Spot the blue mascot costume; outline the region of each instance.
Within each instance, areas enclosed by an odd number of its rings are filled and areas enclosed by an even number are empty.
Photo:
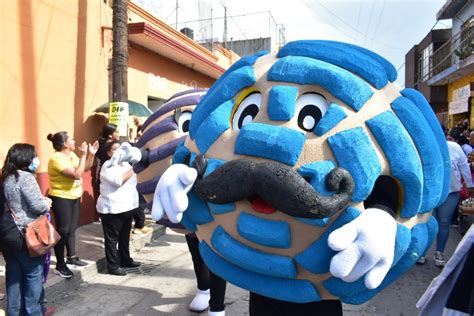
[[[450,178],[449,156],[440,124],[423,96],[413,89],[401,90],[394,82],[398,73],[386,59],[364,48],[338,41],[291,41],[275,55],[262,52],[240,59],[214,84],[195,109],[189,127],[189,135],[176,151],[173,165],[161,176],[154,193],[152,215],[156,220],[166,214],[171,221],[180,222],[199,237],[201,256],[212,271],[226,280],[251,292],[251,314],[260,315],[276,306],[279,314],[318,313],[342,313],[340,301],[351,304],[364,303],[386,287],[410,268],[428,249],[437,232],[437,224],[430,211],[446,199]],[[328,302],[338,302],[333,306],[323,306]]]

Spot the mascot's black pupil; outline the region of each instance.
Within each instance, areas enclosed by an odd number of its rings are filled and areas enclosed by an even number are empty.
[[[190,120],[185,120],[187,121],[183,122],[182,128],[182,132],[184,133],[189,132],[189,126]]]
[[[299,113],[298,118],[298,126],[302,129],[307,132],[312,132],[315,128],[317,124],[322,117],[322,113],[320,109],[316,106],[311,104],[307,104],[309,105],[304,106]]]
[[[242,126],[248,123],[253,120],[256,116],[259,110],[258,106],[255,104],[250,104],[243,110],[239,118],[238,123],[238,127],[239,129],[243,127]]]

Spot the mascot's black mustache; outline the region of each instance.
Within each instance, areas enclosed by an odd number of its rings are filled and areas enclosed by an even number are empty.
[[[292,216],[306,218],[322,218],[329,217],[347,206],[351,199],[355,185],[352,177],[346,169],[340,168],[333,169],[326,177],[326,185],[329,191],[337,191],[333,196],[322,196],[299,174],[287,166],[277,162],[268,161],[264,162],[257,162],[253,160],[244,158],[230,161],[223,164],[207,176],[203,178],[207,165],[207,161],[201,154],[193,161],[193,167],[197,169],[199,177],[194,186],[193,191],[202,199],[212,203],[221,204],[233,202],[252,197],[257,195],[278,210]]]

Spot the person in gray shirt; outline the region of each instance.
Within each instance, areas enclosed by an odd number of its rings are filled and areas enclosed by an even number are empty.
[[[16,214],[16,222],[20,230],[42,214],[49,211],[52,200],[42,195],[34,174],[39,164],[39,159],[36,154],[34,146],[29,144],[18,144],[12,146],[8,151],[2,171],[1,184],[3,188],[6,209],[10,208]],[[44,256],[30,257],[25,245],[19,252],[7,251],[3,253],[6,263],[7,315],[44,315],[46,311],[43,301],[44,296],[43,279],[43,268]]]

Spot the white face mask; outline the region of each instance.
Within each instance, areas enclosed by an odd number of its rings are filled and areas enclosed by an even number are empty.
[[[29,164],[28,168],[31,172],[35,172],[40,164],[40,159],[37,157],[35,157],[32,161],[30,165]]]

